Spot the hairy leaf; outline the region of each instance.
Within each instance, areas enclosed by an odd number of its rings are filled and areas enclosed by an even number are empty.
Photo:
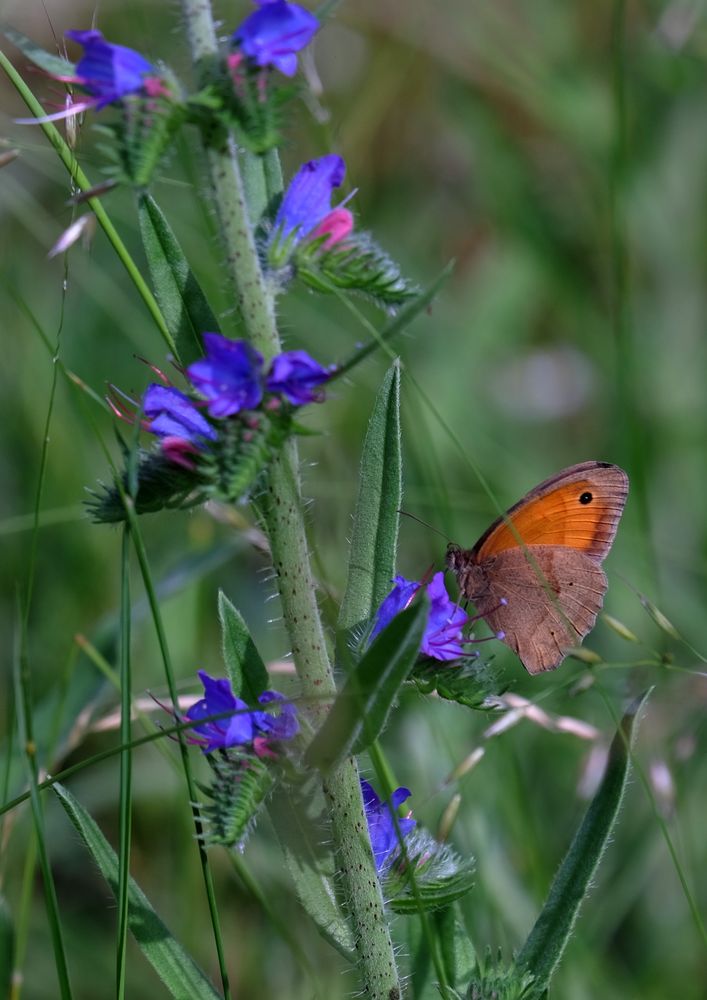
[[[648,693],[633,702],[626,712],[612,743],[606,768],[600,787],[591,803],[566,855],[552,883],[547,900],[528,938],[515,959],[518,970],[528,971],[534,978],[534,989],[539,993],[546,989],[568,942],[582,902],[589,890],[602,856],[611,838],[622,800],[629,771],[631,743],[635,735],[638,716],[648,697]]]
[[[269,681],[267,669],[252,638],[245,622],[239,612],[222,591],[218,593],[218,611],[222,634],[222,644],[224,659],[233,691],[236,696],[242,697],[251,704],[256,704],[258,695],[267,688]]]
[[[397,360],[387,372],[377,396],[364,443],[359,476],[359,489],[352,534],[347,585],[338,620],[339,630],[350,630],[369,620],[391,588],[395,570],[399,521],[399,509],[402,498],[402,470],[400,428],[400,368]]]
[[[179,360],[182,365],[188,365],[203,354],[203,349],[201,336],[203,332],[220,332],[218,323],[197,280],[194,275],[176,238],[164,215],[152,196],[144,192],[138,199],[138,213],[141,235],[155,295],[177,347]]]
[[[380,633],[348,676],[328,715],[311,743],[306,756],[308,763],[328,772],[338,761],[352,753],[360,753],[375,741],[384,727],[389,713],[401,687],[409,674],[418,656],[428,615],[429,601],[424,593],[418,602],[394,617],[388,626]]]

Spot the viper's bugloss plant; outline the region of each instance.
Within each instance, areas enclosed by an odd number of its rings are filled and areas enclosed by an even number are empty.
[[[480,652],[479,621],[449,595],[442,569],[415,580],[395,573],[403,487],[400,409],[401,364],[394,359],[381,385],[365,437],[345,588],[327,587],[327,618],[322,617],[300,483],[298,436],[308,433],[308,407],[318,403],[323,424],[334,379],[342,394],[353,390],[345,380],[373,352],[390,346],[417,316],[429,309],[442,279],[421,290],[358,223],[343,156],[331,151],[308,159],[283,183],[277,147],[296,121],[299,58],[322,26],[316,13],[286,0],[261,0],[219,40],[208,0],[182,0],[184,27],[193,62],[193,78],[181,80],[164,64],[106,39],[98,29],[64,32],[84,52],[75,64],[44,52],[14,33],[25,54],[72,91],[66,108],[47,116],[22,83],[19,88],[65,162],[111,238],[165,341],[176,374],[171,378],[150,363],[156,381],[131,394],[112,384],[106,401],[123,427],[108,481],[93,492],[88,505],[95,522],[122,522],[119,626],[91,658],[114,677],[109,660],[117,644],[121,687],[121,775],[120,850],[117,858],[94,822],[64,788],[57,794],[118,899],[117,996],[125,997],[128,927],[173,996],[213,999],[217,994],[205,975],[167,930],[129,875],[133,688],[147,684],[131,660],[130,621],[140,613],[131,597],[131,552],[136,556],[156,631],[169,699],[174,758],[183,778],[224,995],[230,998],[228,940],[221,935],[218,899],[235,904],[213,886],[222,871],[211,868],[212,850],[225,847],[252,899],[267,910],[269,899],[247,866],[246,841],[266,812],[302,910],[359,979],[361,993],[375,1000],[399,1000],[404,995],[390,916],[409,917],[410,940],[423,928],[404,971],[414,980],[409,994],[540,1000],[546,993],[613,828],[627,776],[638,702],[624,716],[598,790],[559,870],[535,926],[512,962],[485,965],[476,958],[458,907],[473,889],[474,860],[447,842],[453,830],[453,798],[434,834],[422,821],[438,788],[415,787],[416,817],[399,811],[413,793],[396,781],[386,757],[390,721],[408,696],[440,695],[439,710],[506,710],[500,728],[531,714],[530,700],[511,702],[507,679]],[[223,667],[198,671],[204,695],[184,706],[177,684],[140,515],[206,506],[223,521],[243,525],[271,565],[291,661],[279,662],[282,686],[260,653],[243,616],[222,592],[218,599]],[[204,155],[203,187],[217,219],[219,282],[233,297],[219,319],[166,217],[149,190],[168,152],[182,135]],[[109,223],[102,205],[51,122],[99,111],[113,179],[133,189],[148,270],[146,279]],[[353,338],[338,364],[322,364],[310,354],[308,326],[292,321],[285,292],[299,282],[309,294],[336,296],[372,335],[364,345]],[[55,905],[43,832],[35,745],[24,716],[26,649],[18,658],[19,744],[26,749],[49,908]],[[62,996],[71,996],[59,932],[53,936]],[[248,615],[265,617],[256,586],[247,596]],[[53,250],[67,253],[78,231],[75,221]],[[375,307],[361,314],[350,293],[366,296]],[[350,513],[333,507],[343,541]],[[375,771],[375,785],[360,777],[359,762]],[[485,749],[464,747],[465,758],[480,761]],[[284,351],[279,329],[286,325],[293,347]],[[477,739],[488,740],[502,730],[489,725]],[[304,991],[320,993],[314,978]]]

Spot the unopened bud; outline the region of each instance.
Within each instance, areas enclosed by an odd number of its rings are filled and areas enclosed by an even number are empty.
[[[602,620],[614,631],[622,638],[630,642],[639,643],[640,641],[636,635],[630,629],[617,619],[610,615],[603,612],[602,616]]]
[[[438,827],[436,839],[441,843],[445,842],[448,838],[459,811],[462,799],[460,794],[456,793],[452,798],[442,814]]]
[[[574,647],[567,650],[567,656],[585,663],[592,665],[597,664],[602,662],[602,657],[593,650],[587,647]]]
[[[661,630],[665,632],[675,640],[681,640],[680,634],[676,628],[668,618],[649,600],[644,596],[640,596],[641,603],[651,617]]]

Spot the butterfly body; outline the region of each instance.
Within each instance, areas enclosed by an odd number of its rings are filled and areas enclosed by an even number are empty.
[[[447,566],[455,572],[461,594],[473,604],[492,629],[515,651],[530,674],[558,667],[569,648],[577,646],[594,624],[608,584],[601,565],[612,544],[628,493],[628,477],[618,466],[600,462],[586,462],[568,468],[540,484],[492,524],[470,550],[450,543],[446,558]]]

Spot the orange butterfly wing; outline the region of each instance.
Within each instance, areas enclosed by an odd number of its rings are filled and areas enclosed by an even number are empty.
[[[628,493],[628,476],[616,465],[593,461],[572,466],[538,485],[492,524],[471,550],[472,559],[478,563],[505,550],[523,546],[547,545],[569,547],[585,553],[600,563],[605,558],[612,544]]]

